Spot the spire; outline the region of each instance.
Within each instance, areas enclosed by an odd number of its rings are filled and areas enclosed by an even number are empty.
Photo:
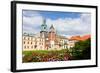
[[[46,24],[46,19],[43,19],[43,24]]]
[[[52,24],[50,28],[50,29],[54,29],[53,24]]]
[[[50,32],[55,32],[55,27],[54,29],[53,23],[50,28]]]
[[[41,26],[41,31],[46,31],[47,30],[46,19],[43,19],[43,24]]]

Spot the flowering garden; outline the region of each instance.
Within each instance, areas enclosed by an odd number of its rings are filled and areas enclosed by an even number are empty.
[[[71,57],[68,52],[68,51],[64,49],[62,50],[55,50],[49,51],[43,50],[29,51],[24,51],[23,54],[24,55],[23,58],[23,63],[32,62],[43,62],[56,61],[66,61],[71,59]]]

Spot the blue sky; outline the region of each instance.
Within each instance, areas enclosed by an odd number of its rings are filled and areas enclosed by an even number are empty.
[[[51,11],[38,11],[28,10],[24,10],[22,11],[26,13],[22,14],[27,17],[31,17],[32,15],[32,13],[37,12],[42,16],[45,18],[49,18],[54,20],[60,18],[64,18],[68,17],[69,18],[76,18],[80,17],[80,14],[82,13],[74,12],[61,12],[53,11],[55,12]]]
[[[86,34],[90,34],[91,30],[91,14],[89,13],[84,13],[80,12],[82,13],[76,12],[63,12],[47,11],[41,11],[27,10],[23,10],[23,32],[36,34],[39,33],[41,26],[42,22],[43,24],[43,19],[46,19],[46,21],[48,32],[50,27],[53,23],[53,25],[58,33],[59,34],[65,36],[81,35]]]
[[[68,18],[76,18],[80,17],[80,13],[67,12],[52,12],[47,11],[43,12],[40,12],[41,15],[45,18],[49,18],[55,20],[59,18],[62,18],[63,19],[67,17]]]

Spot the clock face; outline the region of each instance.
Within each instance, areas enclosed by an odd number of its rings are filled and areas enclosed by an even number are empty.
[[[43,25],[42,27],[42,31],[46,31],[46,27],[48,26]]]
[[[46,29],[46,26],[44,26],[44,29]]]

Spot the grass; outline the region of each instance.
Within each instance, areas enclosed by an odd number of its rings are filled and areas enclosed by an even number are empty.
[[[27,51],[23,51],[23,54],[28,55],[29,55],[33,53],[46,54],[53,52],[52,53],[54,52],[55,54],[55,52],[58,53],[63,53],[68,51],[65,49],[61,50],[39,50]]]

